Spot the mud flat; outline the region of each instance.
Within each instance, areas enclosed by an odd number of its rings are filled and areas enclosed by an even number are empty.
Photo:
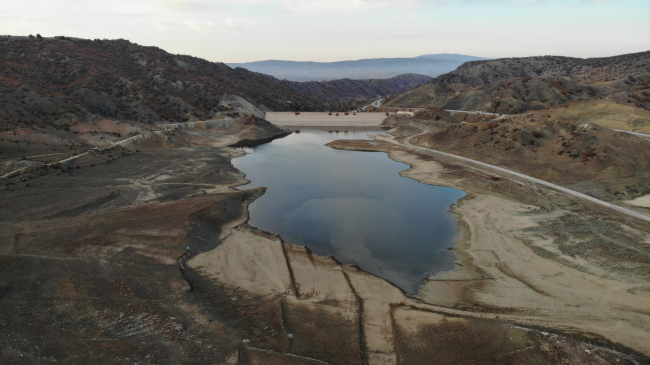
[[[341,111],[337,117],[335,112],[331,116],[324,112],[301,112],[298,116],[293,112],[266,112],[266,119],[276,125],[284,127],[293,127],[297,126],[312,127],[375,127],[379,126],[386,117],[385,113],[369,113],[367,112],[345,115]]]
[[[336,141],[328,145],[334,148],[388,152],[390,158],[413,166],[402,174],[427,184],[457,187],[469,193],[451,210],[459,219],[459,234],[453,251],[460,257],[454,270],[432,275],[418,294],[424,303],[478,313],[491,313],[518,323],[549,328],[596,339],[603,339],[626,346],[646,355],[650,354],[650,322],[649,229],[648,225],[555,192],[483,171],[446,158],[406,150],[389,137],[379,137],[374,141]]]

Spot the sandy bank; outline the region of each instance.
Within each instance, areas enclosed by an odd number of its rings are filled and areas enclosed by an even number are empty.
[[[242,225],[222,232],[223,242],[215,249],[198,255],[187,262],[188,267],[200,276],[220,285],[222,292],[231,293],[228,297],[214,299],[219,303],[235,303],[236,312],[226,317],[244,333],[245,352],[254,363],[310,364],[314,363],[347,364],[432,364],[464,363],[479,358],[489,362],[550,364],[558,354],[569,364],[598,363],[604,358],[626,362],[631,359],[625,355],[600,347],[583,343],[564,337],[513,326],[500,320],[494,314],[435,306],[407,297],[398,289],[386,281],[347,265],[342,265],[332,259],[317,256],[305,249],[282,242],[278,237]],[[508,321],[524,321],[517,316],[501,314]],[[590,358],[592,352],[600,354]]]
[[[454,250],[459,258],[455,270],[431,276],[419,293],[422,300],[429,304],[481,313],[497,313],[519,323],[539,325],[574,333],[593,334],[650,355],[650,299],[648,270],[649,252],[647,226],[553,191],[540,189],[524,182],[488,174],[450,160],[421,153],[411,153],[383,137],[374,141],[335,141],[329,146],[345,149],[383,151],[388,152],[391,159],[412,165],[402,175],[430,184],[455,187],[468,192],[468,196],[453,207],[452,212],[458,217],[460,230]]]

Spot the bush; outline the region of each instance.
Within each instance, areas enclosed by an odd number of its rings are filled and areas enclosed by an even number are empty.
[[[435,121],[436,119],[436,121],[440,119],[440,118],[439,114],[435,114],[434,119]]]
[[[537,131],[532,131],[533,136],[537,138],[540,138],[541,136],[541,134]]]
[[[529,143],[530,145],[534,145],[535,143],[535,141],[532,137],[530,140],[529,138]]]
[[[339,113],[337,111],[336,116],[339,116]]]
[[[295,115],[299,115],[300,113],[301,112],[297,111],[296,110]]]

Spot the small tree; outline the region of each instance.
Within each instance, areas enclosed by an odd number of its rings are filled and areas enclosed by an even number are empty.
[[[434,119],[434,120],[438,121],[440,118],[439,114],[435,114]]]

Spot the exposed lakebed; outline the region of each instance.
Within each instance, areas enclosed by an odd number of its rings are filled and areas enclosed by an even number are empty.
[[[448,248],[452,246],[456,230],[456,221],[448,211],[450,206],[466,194],[462,190],[422,184],[398,174],[410,166],[392,160],[384,153],[345,151],[330,148],[323,145],[338,139],[367,139],[369,134],[376,134],[380,131],[365,131],[331,132],[312,130],[302,131],[254,148],[247,148],[248,155],[233,160],[234,166],[245,174],[251,183],[239,188],[267,187],[266,193],[251,204],[249,225],[268,232],[278,234],[287,242],[298,245],[306,245],[312,252],[324,256],[332,256],[343,263],[358,265],[361,269],[392,282],[408,294],[415,294],[427,275],[452,268],[455,257]]]

